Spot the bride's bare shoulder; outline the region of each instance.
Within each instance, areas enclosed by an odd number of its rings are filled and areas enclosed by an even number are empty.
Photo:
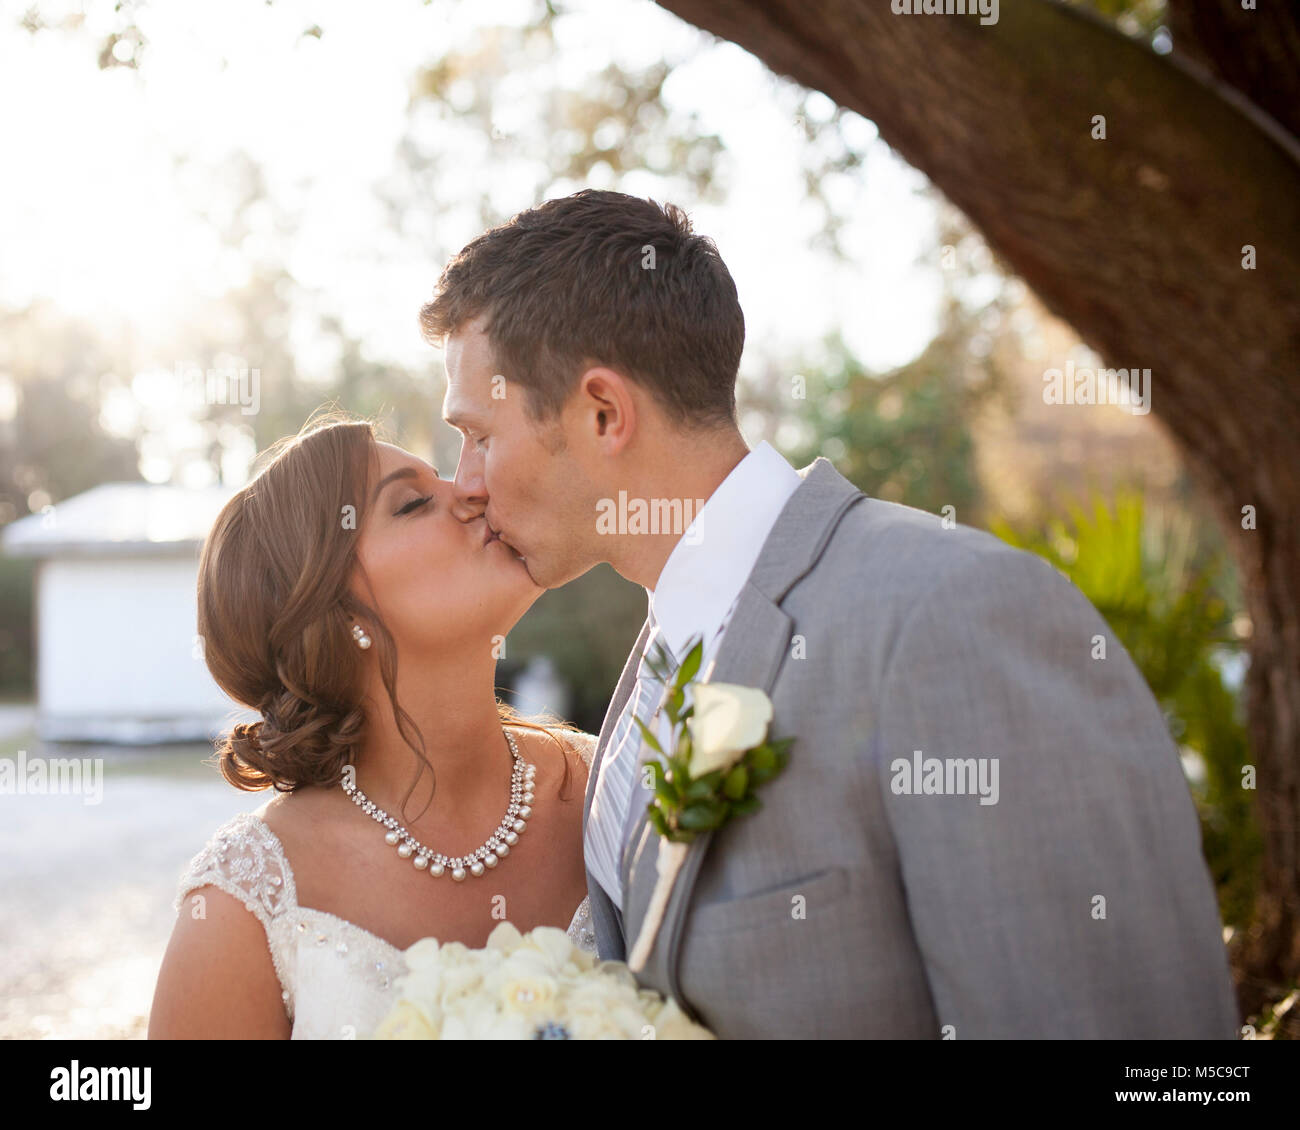
[[[331,790],[310,786],[287,793],[278,793],[257,811],[263,821],[280,841],[285,851],[296,860],[305,862],[314,852],[302,850],[304,844],[314,844],[321,850],[326,842],[324,833],[334,827],[338,819],[341,806]]]

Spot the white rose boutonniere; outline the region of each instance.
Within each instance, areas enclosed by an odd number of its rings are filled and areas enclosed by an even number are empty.
[[[771,701],[762,690],[733,684],[692,682],[702,661],[703,641],[695,641],[672,680],[664,679],[667,688],[662,706],[671,724],[670,750],[666,752],[651,729],[634,716],[645,743],[665,760],[649,759],[645,767],[653,776],[654,796],[647,808],[648,818],[660,837],[656,860],[657,880],[644,920],[628,960],[629,969],[640,972],[653,946],[672,890],[690,844],[700,832],[717,829],[734,817],[750,814],[761,806],[754,791],[785,768],[794,738],[769,740],[768,729],[774,715]]]
[[[700,777],[715,770],[730,769],[743,753],[758,746],[764,741],[772,715],[772,705],[767,695],[760,690],[732,684],[698,684],[693,687],[694,713],[687,724],[692,740],[692,755],[690,767],[693,776]]]

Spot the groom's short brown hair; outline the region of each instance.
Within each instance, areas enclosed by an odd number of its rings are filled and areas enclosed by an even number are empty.
[[[529,389],[530,412],[536,420],[553,416],[567,399],[585,365],[599,364],[614,368],[649,389],[666,412],[679,423],[706,427],[735,421],[735,383],[744,340],[744,322],[734,283],[712,240],[695,233],[681,208],[616,192],[587,189],[522,212],[471,241],[449,262],[438,282],[434,298],[419,311],[424,338],[435,345],[482,313],[497,372]]]

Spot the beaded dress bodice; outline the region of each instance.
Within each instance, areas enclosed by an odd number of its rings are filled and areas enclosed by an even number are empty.
[[[257,812],[243,812],[221,825],[181,875],[173,905],[179,913],[189,892],[209,884],[243,901],[263,926],[294,1039],[346,1039],[367,1036],[392,1007],[394,981],[406,971],[404,951],[349,921],[328,912],[299,906],[293,873],[281,842]],[[587,897],[583,897],[566,932],[575,944],[591,953],[597,952]],[[596,744],[594,735],[572,735],[588,767]]]

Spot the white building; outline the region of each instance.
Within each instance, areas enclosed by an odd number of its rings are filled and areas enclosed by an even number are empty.
[[[37,558],[35,605],[37,733],[45,741],[103,741],[132,743],[211,738],[238,719],[250,717],[216,686],[205,667],[196,626],[197,565],[202,542],[233,488],[190,489],[141,483],[107,483],[6,526],[2,545],[9,554]]]

